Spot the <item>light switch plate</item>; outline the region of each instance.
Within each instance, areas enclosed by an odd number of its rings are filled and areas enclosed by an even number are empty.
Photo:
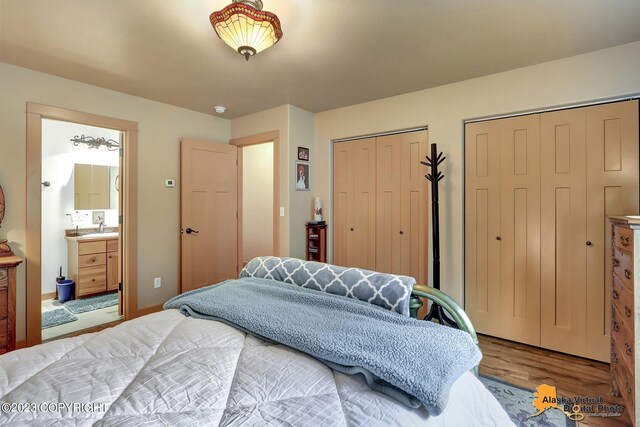
[[[280,217],[284,217],[285,215],[285,209],[284,207],[280,207]]]
[[[93,211],[92,214],[92,224],[98,224],[105,221],[105,212],[103,211]]]
[[[154,277],[154,288],[160,288],[161,286],[161,279],[160,277],[156,277],[155,279]]]

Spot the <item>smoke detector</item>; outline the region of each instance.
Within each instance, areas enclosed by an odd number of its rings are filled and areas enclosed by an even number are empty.
[[[216,113],[221,114],[225,113],[226,109],[226,107],[222,106],[215,106],[214,109]]]

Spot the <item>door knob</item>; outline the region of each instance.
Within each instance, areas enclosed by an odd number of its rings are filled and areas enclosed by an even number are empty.
[[[399,230],[399,234],[401,234],[401,235],[405,233],[401,230],[400,232]]]
[[[354,231],[354,228],[350,228],[350,231]]]
[[[502,240],[501,236],[497,236],[496,239],[496,240],[501,241]]]
[[[592,246],[592,242],[591,241],[587,241],[586,244],[588,246]]]
[[[197,234],[200,232],[198,231],[193,229],[189,227],[187,228],[186,228],[185,232],[188,234],[193,234],[191,233]]]

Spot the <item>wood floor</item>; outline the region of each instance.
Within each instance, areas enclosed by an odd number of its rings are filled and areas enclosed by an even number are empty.
[[[480,375],[494,377],[523,388],[534,389],[541,384],[547,384],[556,387],[558,395],[566,397],[581,396],[602,396],[606,403],[621,405],[625,405],[622,399],[610,395],[610,381],[609,364],[599,362],[542,349],[522,344],[483,335],[479,335],[480,346],[484,356],[480,366]],[[599,417],[587,417],[578,423],[578,427],[595,426],[628,427],[631,423],[627,413],[620,417],[603,418]]]

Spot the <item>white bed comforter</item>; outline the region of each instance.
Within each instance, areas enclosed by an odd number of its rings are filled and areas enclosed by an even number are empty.
[[[361,379],[335,372],[312,358],[287,347],[268,344],[221,323],[184,317],[176,310],[168,310],[130,321],[100,332],[57,341],[0,356],[0,409],[0,423],[13,425],[110,425],[225,426],[231,425],[346,426],[507,426],[512,424],[496,400],[471,373],[464,374],[452,387],[449,404],[441,416],[431,418],[424,409],[412,410],[383,395],[369,389]],[[57,404],[91,403],[82,407]],[[18,408],[17,403],[32,405]]]

